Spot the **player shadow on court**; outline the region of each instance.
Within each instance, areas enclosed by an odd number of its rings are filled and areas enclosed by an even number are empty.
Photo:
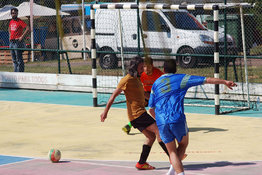
[[[262,109],[258,109],[260,110],[250,110],[250,112],[246,112],[245,110],[244,114],[247,115],[252,115],[257,114],[257,115],[262,114]],[[261,115],[261,116],[262,116],[262,115]]]
[[[56,162],[59,163],[71,163],[71,161],[58,161],[60,162]]]
[[[215,132],[229,131],[227,129],[215,128],[208,127],[204,128],[205,127],[198,127],[200,128],[196,127],[190,127],[189,130],[189,132],[193,132],[204,131],[204,133]],[[131,134],[131,132],[127,135],[132,135],[143,134],[139,132],[132,132]]]
[[[228,131],[228,129],[215,128],[207,127],[190,127],[189,130],[189,132],[193,132],[204,131],[204,133],[215,132],[221,132]]]
[[[209,163],[193,164],[188,164],[184,165],[185,170],[200,170],[202,171],[203,169],[219,167],[234,166],[243,166],[250,165],[254,165],[257,163],[251,162],[242,162],[236,163],[225,161],[218,161],[220,162]]]
[[[192,172],[193,170],[198,171],[196,170],[203,171],[204,169],[211,168],[221,167],[232,166],[241,166],[252,165],[256,165],[256,163],[252,162],[244,162],[234,163],[226,161],[219,161],[221,162],[207,163],[203,163],[199,164],[193,163],[195,164],[185,163],[184,165],[184,169],[187,171],[191,170]],[[168,167],[158,167],[160,168],[156,168],[156,170],[167,170],[170,168]]]
[[[143,134],[139,132],[132,132],[131,134],[131,132],[127,135],[134,135]]]

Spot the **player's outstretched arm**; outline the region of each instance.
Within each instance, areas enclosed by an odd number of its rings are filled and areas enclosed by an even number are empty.
[[[238,85],[232,81],[226,81],[225,84],[228,88],[232,90],[232,87],[236,87]]]
[[[205,84],[223,84],[227,86],[228,88],[232,90],[232,88],[237,86],[237,84],[236,84],[232,81],[225,80],[217,78],[214,78],[208,77],[206,80]]]
[[[104,122],[107,117],[108,112],[113,103],[115,99],[122,91],[122,89],[115,89],[115,90],[109,99],[107,103],[106,108],[105,108],[103,113],[100,115],[101,119],[101,122]]]

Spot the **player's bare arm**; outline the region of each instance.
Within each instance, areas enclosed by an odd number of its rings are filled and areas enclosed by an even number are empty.
[[[109,99],[107,103],[106,107],[104,111],[100,116],[101,118],[101,122],[104,122],[107,117],[108,112],[113,103],[115,99],[122,91],[122,89],[118,89],[119,88],[115,89],[115,90]]]
[[[227,86],[228,88],[232,90],[232,88],[237,86],[237,84],[236,84],[232,81],[225,80],[217,78],[214,78],[208,77],[205,82],[205,84],[223,84]]]

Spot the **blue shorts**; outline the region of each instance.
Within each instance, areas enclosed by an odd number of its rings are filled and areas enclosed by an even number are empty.
[[[188,129],[186,121],[181,121],[177,123],[173,123],[161,125],[158,126],[160,137],[164,143],[168,143],[171,142],[176,139],[179,142],[181,142],[182,138],[187,135],[188,131]]]

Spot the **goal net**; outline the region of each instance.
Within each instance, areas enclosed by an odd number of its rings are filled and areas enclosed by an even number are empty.
[[[246,78],[248,74],[247,60],[244,52],[239,49],[242,43],[239,39],[237,44],[234,37],[230,32],[230,26],[223,22],[228,20],[222,17],[225,9],[232,9],[232,7],[211,4],[195,5],[160,4],[144,3],[137,4],[133,3],[120,3],[118,4],[93,4],[91,7],[91,20],[93,23],[91,31],[92,44],[93,72],[94,81],[96,82],[94,88],[94,98],[97,98],[97,105],[101,105],[105,104],[120,80],[126,74],[128,65],[128,60],[137,55],[143,56],[147,55],[153,58],[154,62],[154,66],[160,68],[163,72],[163,61],[166,59],[176,59],[177,63],[177,73],[182,73],[201,76],[221,78],[235,81],[239,86],[233,90],[229,90],[222,85],[203,85],[195,87],[189,89],[185,101],[185,105],[208,107],[209,112],[219,114],[242,110],[250,109],[253,105],[254,97],[249,95],[251,85]],[[241,32],[241,15],[239,11],[237,15],[238,24]],[[122,102],[126,100],[123,93],[115,102]],[[233,9],[240,9],[234,5]],[[206,20],[201,21],[202,17]]]

